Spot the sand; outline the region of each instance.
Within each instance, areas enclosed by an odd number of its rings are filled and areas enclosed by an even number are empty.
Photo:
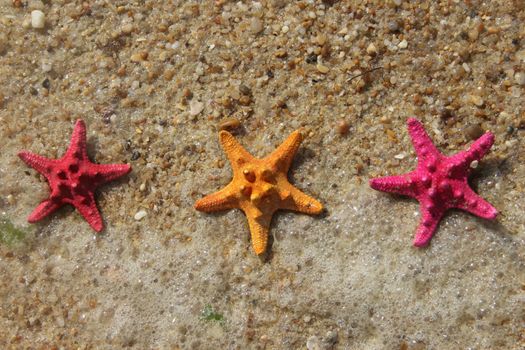
[[[272,349],[524,349],[525,165],[524,161],[525,7],[524,1],[238,1],[4,1],[0,3],[0,283],[0,349]],[[457,153],[487,129],[495,133],[496,143],[472,174],[471,186],[501,212],[496,222],[490,222],[461,211],[449,211],[428,248],[420,249],[411,245],[419,219],[417,201],[372,190],[366,184],[371,177],[408,172],[418,164],[404,122],[411,116],[421,119],[438,148],[445,154]],[[193,210],[194,201],[225,186],[231,178],[231,169],[217,139],[220,128],[229,129],[248,150],[260,158],[270,153],[293,131],[300,127],[306,137],[289,173],[290,182],[325,205],[326,213],[318,217],[280,211],[273,219],[270,252],[263,260],[253,253],[246,219],[241,211],[233,210],[211,215]],[[82,117],[88,126],[89,157],[98,163],[131,163],[132,174],[100,189],[96,198],[107,228],[98,236],[72,207],[66,207],[36,225],[25,222],[34,207],[49,194],[45,179],[18,159],[17,152],[26,149],[53,159],[61,156],[67,148],[74,121]]]

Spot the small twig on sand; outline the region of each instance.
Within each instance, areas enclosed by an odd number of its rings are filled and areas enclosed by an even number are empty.
[[[355,79],[362,76],[372,72],[376,70],[382,69],[384,67],[374,67],[376,68],[371,68],[371,69],[364,72],[356,75],[348,79],[347,82],[350,82]]]

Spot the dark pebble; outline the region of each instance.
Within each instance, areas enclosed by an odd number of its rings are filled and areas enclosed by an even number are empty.
[[[50,88],[50,81],[47,77],[42,83],[42,86],[47,89],[49,90]]]
[[[317,55],[313,53],[309,55],[308,55],[306,59],[306,63],[311,64],[315,64],[317,61]]]
[[[131,159],[133,161],[137,160],[141,156],[140,152],[139,152],[135,150],[132,152]]]

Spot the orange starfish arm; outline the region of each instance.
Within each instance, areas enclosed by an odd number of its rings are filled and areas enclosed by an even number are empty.
[[[241,166],[244,164],[255,160],[255,158],[245,150],[239,142],[228,132],[223,130],[219,134],[219,138],[222,146],[227,156],[230,161],[234,173],[238,172]]]
[[[311,197],[307,195],[289,183],[285,185],[281,185],[283,189],[280,191],[280,195],[283,201],[280,207],[284,209],[300,212],[308,214],[317,214],[321,213],[323,209],[323,205],[318,201]]]
[[[270,223],[271,221],[272,215],[264,215],[256,218],[248,213],[246,213],[249,225],[251,236],[253,249],[257,255],[263,254],[266,250],[268,240]]]
[[[295,155],[303,139],[303,137],[300,131],[296,130],[273,152],[268,156],[264,160],[268,161],[271,165],[275,167],[281,171],[287,173],[289,169]]]
[[[197,201],[194,206],[197,210],[205,212],[211,212],[237,208],[239,207],[237,197],[233,182],[232,182],[224,188]]]

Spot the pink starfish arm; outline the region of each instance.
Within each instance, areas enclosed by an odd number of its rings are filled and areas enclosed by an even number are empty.
[[[93,164],[95,176],[98,172],[100,179],[98,182],[100,184],[112,181],[125,175],[131,171],[131,166],[128,164]]]
[[[415,118],[409,118],[407,122],[408,130],[414,147],[418,158],[425,160],[433,158],[436,159],[440,157],[440,154],[425,130],[423,125]]]
[[[403,175],[395,176],[390,176],[370,179],[369,183],[372,188],[380,191],[415,197],[415,193],[412,181],[410,178],[411,173]]]
[[[448,158],[449,160],[449,165],[448,176],[457,178],[463,176],[467,171],[467,175],[470,171],[470,166],[473,160],[481,160],[484,156],[490,149],[494,142],[494,135],[490,132],[488,132],[479,138],[470,146],[468,150],[460,152]]]
[[[88,160],[86,144],[86,127],[84,121],[80,119],[76,121],[69,146],[64,157],[73,157],[82,160]]]
[[[39,173],[46,174],[48,173],[49,167],[51,164],[56,163],[56,160],[50,159],[44,157],[27,151],[22,151],[17,154],[24,162],[39,172]]]
[[[85,219],[89,224],[95,231],[100,232],[103,228],[103,224],[102,220],[101,215],[97,207],[95,202],[93,193],[87,193],[85,197],[81,200],[76,200],[72,202],[74,206]]]
[[[430,202],[424,202],[420,204],[421,219],[414,238],[413,245],[418,247],[422,247],[427,245],[431,239],[445,211],[438,207],[433,206]]]
[[[481,160],[490,149],[494,142],[494,135],[490,132],[486,132],[485,134],[472,143],[468,150],[458,153],[449,158],[451,161],[451,163],[463,166],[468,168],[471,162],[475,160]]]
[[[51,199],[46,199],[39,204],[28,217],[28,222],[33,223],[34,223],[40,220],[49,215],[56,210],[62,206],[62,204]]]
[[[466,187],[464,191],[464,200],[458,203],[457,207],[461,209],[469,212],[479,217],[486,219],[493,219],[497,217],[498,211],[488,202],[484,199],[478,195],[472,190],[470,188]]]

